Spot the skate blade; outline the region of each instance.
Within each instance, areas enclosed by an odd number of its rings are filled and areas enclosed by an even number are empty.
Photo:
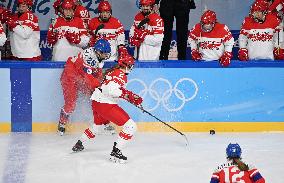
[[[60,136],[63,136],[64,134],[64,132],[59,132],[61,131],[58,132]]]
[[[112,156],[108,159],[114,163],[124,164],[127,163],[127,160],[123,160]]]

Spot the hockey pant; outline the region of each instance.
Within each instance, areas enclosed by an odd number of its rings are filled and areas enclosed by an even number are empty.
[[[94,118],[94,124],[92,127],[88,128],[85,130],[83,135],[82,136],[82,140],[85,141],[86,139],[90,139],[94,138],[96,133],[100,130],[100,127],[108,121],[112,121],[114,123],[119,126],[122,126],[122,130],[120,132],[118,136],[117,143],[117,148],[121,149],[122,148],[124,147],[127,142],[131,139],[133,135],[137,130],[137,126],[136,124],[123,109],[116,104],[112,104],[102,103],[94,101],[92,101],[92,106]]]

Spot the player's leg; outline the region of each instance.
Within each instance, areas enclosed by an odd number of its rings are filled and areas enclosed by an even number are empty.
[[[105,111],[106,108],[104,108],[98,107],[102,104],[96,102],[92,102],[96,105],[97,105],[98,112],[102,117],[114,123],[119,126],[122,126],[122,130],[119,132],[117,140],[114,142],[113,149],[110,155],[111,156],[110,158],[111,160],[116,162],[123,163],[127,160],[127,157],[123,155],[121,151],[132,138],[132,137],[137,130],[137,126],[136,124],[123,109],[116,104],[111,107],[108,111]]]
[[[76,105],[77,95],[78,91],[75,78],[69,70],[64,70],[60,79],[62,87],[64,99],[64,105],[61,110],[60,115],[60,117],[58,125],[58,130],[61,136],[62,135],[65,133],[65,126],[69,121],[70,114],[74,111]]]
[[[96,135],[100,133],[103,130],[104,126],[103,124],[106,123],[107,120],[105,119],[101,116],[92,108],[93,109],[94,123],[89,128],[85,129],[83,134],[81,136],[77,142],[73,147],[72,149],[75,153],[76,152],[84,150],[84,145],[82,144],[88,140],[94,139]]]

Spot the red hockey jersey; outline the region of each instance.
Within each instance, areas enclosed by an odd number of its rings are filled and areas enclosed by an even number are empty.
[[[144,42],[142,42],[139,48],[139,60],[159,60],[160,52],[163,39],[164,35],[164,23],[162,19],[158,14],[154,13],[152,13],[147,17],[151,20],[140,29],[145,30],[147,30],[148,34],[145,38]],[[142,20],[146,18],[141,12],[136,15],[134,19],[134,23],[131,28],[130,30],[130,34],[129,36],[130,38],[134,36],[134,31],[135,29]],[[137,47],[135,53],[136,54],[137,52]]]
[[[234,44],[234,40],[230,31],[226,25],[222,24],[221,24],[217,22],[211,32],[203,32],[201,28],[201,24],[200,23],[196,24],[193,28],[189,33],[188,37],[188,41],[190,44],[192,50],[194,49],[198,50],[201,55],[202,59],[203,60],[210,61],[215,60],[219,60],[225,51],[230,52],[232,52],[232,49]]]
[[[53,56],[52,60],[57,61],[66,61],[68,57],[76,56],[79,52],[83,50],[82,48],[86,47],[87,46],[89,41],[89,37],[87,35],[87,31],[81,18],[75,17],[70,21],[66,21],[63,17],[59,17],[55,19],[55,20],[50,26],[47,35],[48,39],[54,35],[55,35],[57,41],[54,45],[53,50]],[[66,38],[66,33],[69,32],[76,34],[80,37],[80,43],[78,44],[74,44],[69,42]]]
[[[244,48],[248,50],[248,55],[249,59],[274,59],[273,52],[274,47],[280,47],[283,41],[283,31],[279,31],[282,29],[282,24],[280,24],[280,21],[275,14],[267,14],[264,23],[258,23],[251,17],[246,17],[242,25],[239,37],[239,44],[240,48]]]
[[[111,46],[111,55],[109,59],[106,61],[110,61],[117,60],[118,55],[117,50],[117,49],[119,45],[125,45],[125,37],[123,25],[121,23],[118,19],[114,17],[110,17],[109,21],[107,22],[101,22],[98,17],[96,17],[92,19],[91,20],[88,27],[90,31],[91,37],[91,44],[95,43],[95,41],[102,38],[108,40]],[[103,23],[104,27],[96,32],[97,28]]]
[[[37,57],[41,55],[40,46],[39,48],[40,38],[40,29],[38,24],[38,20],[37,16],[32,13],[31,11],[28,11],[19,16],[16,13],[12,18],[19,24],[11,31],[10,32],[10,39],[11,49],[13,56],[20,58],[30,58]]]
[[[211,178],[211,179],[210,183],[237,183],[235,182],[242,183],[265,183],[265,180],[261,175],[257,169],[251,166],[249,166],[249,170],[247,171],[243,171],[239,170],[237,166],[232,164],[231,160],[230,162],[229,160],[228,162],[222,165],[218,166],[218,167],[214,172]]]

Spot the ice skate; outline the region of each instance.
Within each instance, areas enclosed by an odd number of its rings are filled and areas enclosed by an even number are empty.
[[[66,130],[65,129],[65,124],[59,122],[58,125],[58,131],[61,136],[63,136],[64,135]]]
[[[74,145],[72,149],[74,153],[75,152],[78,152],[84,150],[84,147],[81,141],[79,139],[75,145]]]
[[[127,161],[127,157],[122,154],[121,150],[116,147],[117,143],[115,141],[114,144],[113,149],[110,155],[110,160],[116,163],[126,163]]]
[[[66,124],[69,122],[69,114],[68,114],[62,109],[61,109],[59,122],[58,125],[58,131],[61,136],[62,136],[64,135],[66,130],[65,129]]]

